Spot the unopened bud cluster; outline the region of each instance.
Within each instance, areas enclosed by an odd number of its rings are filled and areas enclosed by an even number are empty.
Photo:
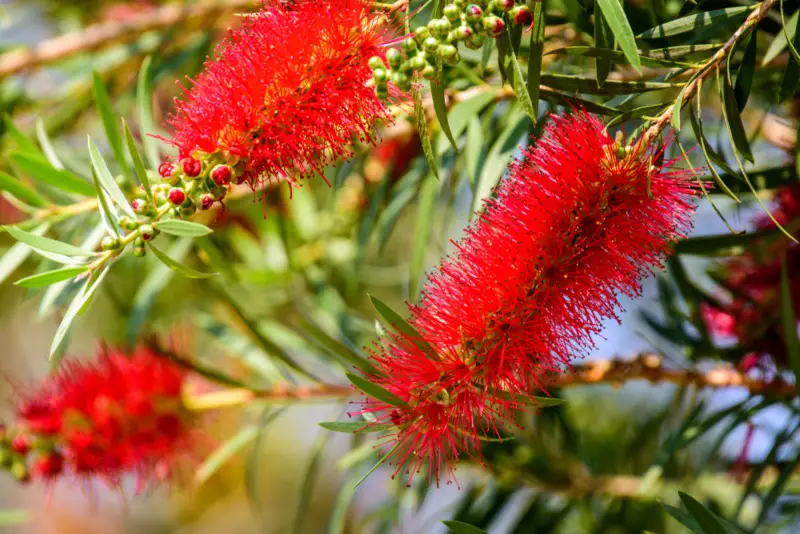
[[[0,469],[6,470],[17,480],[22,483],[29,483],[33,478],[50,479],[60,475],[64,468],[64,459],[51,440],[38,438],[21,431],[9,430],[4,426],[0,424]]]
[[[433,79],[436,75],[436,64],[438,59],[449,65],[457,65],[461,59],[457,46],[461,41],[468,49],[481,49],[487,38],[498,38],[506,29],[506,20],[516,24],[530,25],[533,19],[531,11],[523,4],[517,5],[516,0],[477,0],[473,3],[469,3],[465,0],[456,0],[443,8],[443,17],[432,19],[427,25],[416,28],[413,35],[402,42],[402,49],[393,48],[386,51],[386,62],[377,56],[371,58],[369,64],[373,71],[373,78],[378,96],[384,99],[388,94],[388,82],[390,81],[402,91],[408,91],[415,76],[420,75],[427,79]]]
[[[150,223],[172,212],[175,217],[180,218],[192,217],[198,209],[208,210],[217,202],[222,202],[230,189],[232,181],[241,173],[235,173],[234,166],[218,162],[216,157],[208,155],[199,158],[187,157],[176,163],[164,162],[158,167],[158,177],[151,176],[151,180],[156,181],[151,187],[151,196],[147,195],[143,187],[134,190],[131,205],[138,218],[124,216],[119,218],[118,222],[121,229],[128,233],[126,237],[106,236],[101,243],[103,250],[109,251],[118,250],[132,240],[134,257],[143,257],[146,252],[145,243],[157,237],[159,230]]]

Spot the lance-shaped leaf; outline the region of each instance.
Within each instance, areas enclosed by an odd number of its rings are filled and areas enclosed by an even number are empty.
[[[84,196],[95,196],[94,187],[79,176],[69,171],[56,169],[45,159],[37,155],[23,152],[12,152],[8,156],[13,165],[14,165],[31,177],[41,182],[65,192],[72,193]]]
[[[93,253],[73,245],[31,233],[25,231],[13,226],[6,226],[5,229],[9,234],[17,240],[26,244],[38,252],[44,255],[51,253],[60,256],[84,258],[93,255]]]
[[[18,280],[14,285],[27,288],[32,288],[48,286],[74,277],[87,271],[89,266],[85,266],[66,267],[59,269],[40,273]]]
[[[412,341],[416,347],[426,354],[430,358],[435,360],[439,358],[435,350],[426,342],[421,334],[398,314],[387,305],[372,295],[368,296],[374,308],[388,326],[404,336],[406,338]]]
[[[41,153],[34,142],[18,129],[8,114],[3,114],[3,122],[4,130],[18,147],[19,151],[36,155],[41,155]]]
[[[657,26],[639,34],[636,38],[653,39],[658,39],[690,32],[697,32],[715,25],[724,24],[731,21],[744,19],[747,13],[753,9],[757,5],[748,5],[750,6],[735,7],[701,12],[673,20]]]
[[[533,12],[534,21],[530,39],[528,62],[527,90],[530,97],[532,109],[538,112],[543,55],[546,20],[546,0],[542,0],[534,3]]]
[[[152,56],[147,56],[142,63],[137,82],[137,90],[136,95],[138,112],[139,126],[142,133],[142,140],[144,145],[146,157],[151,168],[157,168],[160,162],[157,141],[149,135],[154,133],[154,123],[152,115],[152,91],[150,81],[150,70],[152,63]]]
[[[798,339],[797,324],[797,318],[786,259],[782,261],[781,280],[781,311],[783,332],[790,365],[795,375],[795,385],[800,392],[800,340]]]
[[[32,206],[41,208],[46,207],[49,203],[44,197],[15,178],[1,171],[0,172],[0,190],[5,191],[20,200]]]
[[[609,95],[642,93],[643,92],[683,87],[683,83],[676,83],[649,81],[630,81],[608,80],[600,86],[595,78],[550,73],[541,75],[541,83],[549,87],[569,92],[576,92],[586,94]]]
[[[330,422],[323,422],[319,423],[319,426],[331,431],[350,434],[361,433],[367,433],[378,432],[390,429],[394,426],[390,423],[382,424],[371,424],[366,421],[332,421]]]
[[[219,274],[214,272],[210,273],[202,272],[193,269],[173,259],[151,243],[148,243],[147,246],[161,262],[174,271],[188,278],[199,279],[210,278]]]
[[[597,4],[602,11],[603,17],[613,33],[631,65],[636,71],[641,71],[641,61],[639,57],[634,35],[621,4],[618,0],[597,0]]]
[[[426,256],[434,211],[436,207],[436,200],[439,190],[440,182],[433,174],[429,174],[424,181],[420,193],[414,233],[413,246],[409,269],[409,297],[412,301],[416,300],[420,282],[423,276]]]
[[[57,365],[59,358],[55,355],[63,353],[62,345],[69,330],[74,320],[87,306],[109,271],[108,265],[99,271],[95,271],[86,281],[67,309],[57,329],[51,344],[49,353],[52,361]]]
[[[118,206],[131,218],[136,219],[136,215],[133,209],[128,202],[126,197],[116,182],[99,150],[90,137],[88,140],[88,146],[91,162],[97,178],[102,187],[117,206]]]
[[[519,64],[516,53],[512,50],[511,35],[507,27],[503,35],[500,39],[504,40],[508,49],[509,49],[505,59],[506,69],[508,76],[511,80],[513,88],[519,102],[535,124],[537,112],[533,105],[531,96],[528,87],[525,82],[522,70]]]
[[[425,156],[430,168],[434,175],[438,178],[438,171],[436,157],[432,147],[430,138],[428,132],[427,117],[423,103],[421,92],[415,89],[412,92],[414,101],[416,126]]]
[[[407,408],[408,404],[404,401],[392,393],[378,385],[360,376],[349,373],[346,376],[354,386],[369,396],[393,406],[400,408]]]
[[[99,73],[94,69],[92,73],[93,79],[93,87],[97,109],[102,121],[107,138],[118,164],[126,176],[130,176],[130,171],[124,153],[122,139],[119,132],[116,119],[113,112],[110,98],[104,83]]]
[[[152,225],[167,234],[184,237],[200,237],[208,235],[214,231],[202,224],[175,219],[169,219],[157,222]]]
[[[754,159],[748,138],[740,114],[734,91],[726,76],[723,76],[718,80],[722,86],[720,90],[723,102],[723,113],[733,145],[736,150],[743,158],[752,163]]]
[[[454,150],[458,151],[458,147],[449,123],[445,96],[444,78],[441,63],[441,59],[437,59],[437,80],[430,81],[430,91],[435,113],[443,133],[445,134]]]
[[[39,117],[36,122],[36,132],[38,141],[47,161],[56,169],[63,170],[64,166],[60,160],[50,140],[43,120]]]
[[[448,528],[451,533],[456,534],[489,534],[488,532],[472,525],[459,521],[451,520],[443,521],[443,524]]]
[[[135,171],[138,178],[144,189],[148,199],[152,205],[156,204],[151,188],[149,177],[132,134],[125,120],[123,118],[123,127],[125,138],[127,148],[133,162]]]

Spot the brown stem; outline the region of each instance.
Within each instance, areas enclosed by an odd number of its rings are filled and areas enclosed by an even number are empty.
[[[0,55],[0,78],[21,72],[34,67],[45,65],[76,54],[105,47],[116,43],[128,41],[148,31],[164,29],[179,24],[203,20],[212,20],[224,14],[240,9],[254,9],[260,4],[255,0],[216,0],[193,5],[176,4],[163,6],[148,12],[128,18],[123,21],[112,21],[95,24],[87,27],[81,31],[58,36],[43,42],[31,48],[14,50]]]
[[[586,385],[610,384],[618,386],[634,380],[644,380],[655,384],[667,383],[713,389],[733,387],[746,388],[750,394],[792,399],[796,393],[793,385],[780,379],[767,381],[751,378],[728,365],[718,365],[705,371],[696,368],[680,369],[666,368],[662,357],[652,353],[643,353],[632,359],[611,358],[573,365],[572,370],[546,380],[547,388],[554,389]],[[213,407],[214,402],[203,402],[204,410],[216,407],[237,406],[256,400],[276,401],[338,399],[359,395],[357,390],[347,385],[328,385],[289,387],[282,385],[267,390],[231,389],[224,391],[222,396],[219,392],[209,393],[207,399],[234,399],[230,402],[221,401]]]
[[[752,29],[763,19],[767,16],[771,8],[778,0],[764,0],[762,4],[749,15],[744,22],[734,33],[728,41],[712,57],[709,62],[699,68],[688,71],[689,74],[697,74],[687,84],[683,90],[681,106],[687,104],[696,93],[701,84],[708,76],[717,71],[733,49],[736,43],[744,34]],[[672,120],[673,108],[671,106],[657,118],[643,135],[640,141],[640,146],[647,147],[663,130]]]

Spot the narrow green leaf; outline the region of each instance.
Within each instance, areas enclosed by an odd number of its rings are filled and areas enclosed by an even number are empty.
[[[750,11],[759,4],[746,6],[736,7],[700,12],[673,20],[650,29],[636,36],[637,38],[650,39],[658,39],[690,32],[696,33],[700,31],[715,25],[720,25],[735,20],[744,19],[749,11]]]
[[[130,171],[124,153],[122,140],[118,129],[117,122],[112,109],[110,98],[104,83],[99,73],[94,69],[92,73],[93,79],[93,87],[96,106],[102,121],[107,138],[116,159],[124,175],[130,176]]]
[[[322,422],[318,424],[324,428],[331,431],[350,434],[379,432],[390,429],[394,426],[388,423],[384,424],[375,424],[371,425],[366,421],[334,421],[330,422]]]
[[[518,143],[528,130],[530,126],[530,122],[526,116],[520,116],[515,120],[511,121],[492,146],[486,157],[473,202],[473,211],[479,211],[482,207],[481,202],[490,196],[494,188],[498,183],[509,162],[510,156],[518,147]]]
[[[484,148],[484,134],[480,122],[477,117],[473,117],[468,126],[465,148],[465,163],[468,177],[474,197],[478,186],[478,181],[481,171],[482,156]]]
[[[63,170],[64,166],[61,162],[50,140],[43,120],[39,117],[36,122],[36,131],[38,140],[41,148],[48,162],[55,168],[59,170]]]
[[[608,48],[581,46],[571,46],[555,49],[550,51],[545,55],[562,55],[586,57],[601,59],[622,64],[628,64],[627,58],[623,52]],[[649,55],[644,55],[640,52],[640,58],[642,65],[656,67],[685,68],[691,68],[695,65],[691,63],[677,61],[673,59],[667,59],[660,57],[653,57]],[[715,46],[711,49],[717,49],[719,46]]]
[[[59,359],[55,357],[57,353],[63,353],[60,349],[71,326],[74,320],[90,301],[110,269],[107,266],[100,272],[95,271],[86,281],[67,309],[56,331],[50,347],[49,356],[57,365]]]
[[[355,483],[358,479],[358,472],[352,471],[342,484],[338,493],[329,517],[326,534],[345,534],[345,530],[347,522],[347,517],[349,508],[355,494]]]
[[[409,270],[409,296],[412,301],[416,301],[418,291],[424,272],[426,255],[432,223],[433,213],[436,207],[436,200],[439,189],[439,182],[435,175],[429,174],[425,179],[421,188],[417,212]]]
[[[601,115],[610,116],[617,116],[620,112],[615,108],[598,104],[592,101],[561,93],[540,87],[540,99],[558,105],[576,107],[582,108],[589,112]]]
[[[438,171],[436,159],[428,132],[427,122],[427,118],[422,100],[421,91],[414,89],[412,92],[414,101],[416,126],[421,142],[424,153],[429,166],[434,175],[438,178]]]
[[[212,233],[212,229],[202,224],[193,222],[175,219],[168,219],[156,222],[153,226],[167,234],[184,237],[200,237],[208,235]]]
[[[347,377],[353,385],[369,396],[393,406],[400,408],[404,408],[409,407],[407,403],[387,390],[360,376],[349,373],[346,373]]]
[[[711,147],[704,133],[700,113],[700,101],[698,97],[697,103],[698,105],[698,114],[696,115],[690,109],[690,119],[694,135],[699,144],[708,164],[709,171],[720,191],[726,194],[738,203],[741,202],[737,195],[729,188],[727,184],[719,175],[715,168],[715,164],[718,165],[729,174],[735,174],[735,172],[727,163],[722,156],[716,153]]]
[[[38,156],[42,155],[34,142],[18,129],[9,115],[5,114],[3,115],[4,129],[16,144],[18,148],[21,152]]]
[[[661,111],[664,107],[664,104],[660,103],[638,107],[619,114],[607,123],[607,128],[621,124],[631,120],[649,116],[653,113]]]
[[[797,49],[800,48],[800,32],[797,31],[798,19],[794,19],[794,27],[790,28],[785,21],[783,9],[783,0],[781,0],[780,7],[781,18],[783,22],[783,31],[781,33],[786,39],[786,43],[789,47],[791,52],[778,94],[780,103],[794,94],[800,79],[800,54]],[[792,37],[788,38],[791,33]]]
[[[32,206],[41,208],[46,207],[49,203],[45,198],[35,191],[31,189],[15,178],[1,171],[0,172],[0,190],[5,191],[20,200]]]
[[[764,55],[762,59],[761,66],[765,66],[777,57],[787,46],[790,41],[794,40],[800,18],[800,10],[797,10],[788,20],[788,22],[784,21],[782,31],[778,32]]]
[[[622,6],[618,0],[596,0],[608,25],[611,29],[617,41],[631,64],[637,72],[641,71],[641,63],[632,29]]]
[[[461,136],[472,118],[476,116],[490,103],[496,99],[496,95],[491,91],[485,91],[475,95],[468,99],[457,103],[451,109],[449,113],[449,121],[453,135],[456,139]]]
[[[430,82],[430,90],[435,113],[443,133],[445,134],[454,150],[458,151],[458,147],[455,139],[450,127],[445,99],[445,90],[444,86],[445,82],[440,59],[437,59],[437,66],[438,79]]]
[[[123,127],[127,148],[133,162],[134,168],[135,171],[151,205],[156,205],[155,199],[154,199],[148,174],[143,162],[137,146],[132,134],[125,120],[123,118]]]
[[[541,83],[549,87],[563,91],[587,94],[608,95],[641,93],[649,91],[678,88],[683,87],[682,83],[659,82],[653,81],[629,81],[607,80],[601,87],[595,78],[551,73],[541,75]]]
[[[546,0],[542,0],[534,3],[533,10],[534,23],[531,32],[528,61],[527,82],[527,90],[530,97],[532,108],[538,112],[543,55],[546,20]]]
[[[18,280],[14,285],[27,288],[32,288],[48,286],[58,282],[70,279],[88,270],[88,266],[83,266],[67,267],[37,274]]]
[[[537,112],[533,105],[531,96],[528,91],[528,87],[526,83],[514,49],[510,49],[505,60],[506,62],[506,73],[513,72],[513,76],[509,75],[511,79],[512,86],[519,102],[535,124],[536,120]],[[505,41],[507,46],[511,48],[511,35],[507,27],[502,37]]]
[[[750,37],[739,68],[734,88],[735,97],[739,111],[743,110],[749,98],[755,72],[757,51],[757,37],[754,32]]]
[[[197,271],[173,259],[165,253],[156,247],[151,243],[147,243],[148,248],[152,251],[159,260],[172,270],[188,278],[199,279],[209,278],[218,275],[218,273],[208,273]]]
[[[704,534],[727,534],[725,526],[717,517],[698,501],[692,497],[680,491],[679,493],[680,498],[687,510],[696,521],[701,528]]]
[[[33,154],[21,152],[13,152],[8,155],[11,162],[24,172],[32,177],[46,184],[66,192],[86,196],[95,196],[94,187],[77,175],[67,170],[59,170],[52,167],[48,161],[41,157]]]
[[[119,206],[130,218],[137,219],[136,215],[124,194],[119,187],[109,169],[105,161],[93,141],[89,137],[88,142],[88,147],[92,166],[102,187],[108,194],[117,206]]]
[[[96,171],[92,168],[92,176],[97,194],[97,199],[99,207],[99,212],[103,225],[111,236],[121,237],[122,233],[118,223],[119,216],[111,201],[109,200],[106,192],[100,183]]]
[[[73,245],[30,233],[13,226],[5,226],[4,229],[15,239],[28,245],[32,248],[38,251],[43,251],[70,257],[85,257],[90,256],[94,253],[82,249]]]
[[[788,36],[789,30],[788,30],[783,8],[784,4],[783,0],[780,0],[780,11],[784,34],[787,38],[787,45],[788,45],[792,56],[796,62],[800,63],[800,50],[797,49],[800,47],[800,35],[797,35],[797,23],[794,29],[795,31],[794,39],[789,39]]]
[[[210,479],[223,465],[237,454],[246,446],[257,438],[260,431],[259,425],[247,425],[239,430],[236,434],[224,442],[213,452],[207,457],[199,467],[195,474],[195,482],[199,485],[204,483]]]
[[[376,375],[380,373],[369,361],[346,343],[330,335],[319,326],[311,320],[301,316],[297,321],[301,328],[302,333],[309,335],[330,354],[337,359],[344,365],[354,365],[368,374],[372,374]]]
[[[412,326],[387,305],[372,295],[368,295],[371,303],[379,315],[388,326],[412,341],[419,349],[432,359],[437,360],[439,357],[435,350],[426,342],[421,334]]]
[[[0,282],[5,281],[7,277],[13,273],[28,257],[32,251],[31,247],[21,242],[17,242],[7,250],[0,260]],[[39,236],[46,232],[49,228],[49,223],[45,223],[34,229],[31,233]]]
[[[600,0],[594,0],[594,34],[595,46],[600,49],[606,49],[613,50],[616,43],[611,29],[608,24],[600,6]],[[596,74],[599,87],[605,82],[612,68],[612,63],[611,59],[603,55],[597,55],[595,58]]]
[[[723,113],[728,129],[734,147],[743,158],[752,163],[754,159],[746,132],[738,108],[733,88],[724,75],[720,81],[722,85]]]
[[[674,129],[679,132],[681,128],[681,114],[682,108],[684,103],[683,100],[686,88],[685,86],[680,92],[677,97],[673,105],[672,110],[672,119],[671,124]]]
[[[392,455],[399,447],[401,443],[399,441],[386,455],[382,456],[376,464],[368,471],[354,484],[353,489],[355,489],[362,483],[379,467],[389,459]]]
[[[152,90],[150,84],[150,70],[152,63],[152,56],[147,56],[142,63],[137,82],[137,95],[138,120],[145,152],[150,168],[156,169],[160,163],[159,152],[157,141],[148,134],[154,133],[154,123],[152,115]]]
[[[661,503],[668,514],[685,527],[695,534],[705,534],[701,527],[693,517],[681,509],[662,503]]]
[[[789,361],[795,376],[796,389],[800,392],[800,342],[797,331],[797,316],[793,301],[793,297],[786,258],[782,260],[781,283],[781,304],[782,324]]]
[[[488,392],[490,395],[527,406],[542,408],[557,406],[566,403],[565,399],[553,397],[541,396],[530,397],[522,394],[512,394],[507,391],[491,388]]]
[[[656,59],[673,60],[683,58],[690,55],[715,51],[722,47],[722,44],[692,44],[690,45],[681,45],[670,47],[648,50],[643,58],[643,65],[645,62],[645,58]]]
[[[489,534],[488,532],[481,529],[472,525],[459,521],[447,520],[442,523],[454,534]]]
[[[325,449],[330,434],[326,432],[321,432],[316,442],[310,451],[309,462],[304,474],[299,496],[289,534],[301,534],[305,518],[308,514],[308,509],[313,490],[319,471],[320,465],[324,456]]]

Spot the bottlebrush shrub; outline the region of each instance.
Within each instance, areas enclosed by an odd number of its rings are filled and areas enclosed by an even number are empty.
[[[339,159],[352,156],[352,141],[372,142],[375,121],[392,117],[387,107],[367,84],[373,73],[367,62],[372,56],[384,57],[383,46],[389,42],[386,16],[370,12],[370,4],[365,0],[299,0],[288,5],[268,0],[260,12],[249,17],[216,51],[216,59],[207,61],[204,70],[176,104],[176,113],[170,121],[175,130],[171,143],[179,149],[179,157],[234,165],[238,177],[255,187],[267,180],[286,180],[291,183],[315,173],[321,175],[323,168]]]
[[[428,475],[438,482],[443,471],[450,482],[455,463],[464,453],[479,458],[481,438],[499,434],[500,426],[511,423],[537,391],[545,389],[549,375],[560,372],[575,356],[586,354],[605,319],[617,317],[619,294],[634,297],[640,293],[640,280],[661,263],[673,240],[684,236],[690,225],[696,191],[690,172],[669,170],[669,163],[660,162],[661,148],[651,146],[618,147],[595,116],[579,111],[566,116],[553,116],[542,138],[514,162],[485,209],[455,246],[456,252],[445,259],[427,281],[420,304],[412,307],[409,323],[423,339],[391,333],[380,340],[384,349],[372,357],[379,372],[368,377],[407,404],[399,408],[376,399],[364,400],[362,411],[376,414],[376,423],[394,423],[396,474],[406,467],[412,477],[427,461]]]
[[[142,485],[168,477],[173,471],[179,459],[192,449],[192,418],[180,399],[186,372],[149,348],[141,347],[129,354],[124,351],[103,349],[94,365],[73,361],[63,365],[60,370],[18,404],[16,424],[0,444],[5,466],[18,478],[24,481],[30,478],[52,481],[67,474],[90,478],[99,478],[114,486],[127,474],[137,475]]]
[[[800,246],[781,235],[778,239],[766,240],[743,255],[718,265],[711,274],[729,294],[729,298],[718,302],[704,303],[700,311],[711,332],[721,337],[735,338],[743,347],[754,350],[742,359],[742,365],[746,369],[757,363],[767,355],[772,356],[776,364],[785,367],[789,364],[786,341],[781,322],[781,279],[784,260],[788,274],[790,292],[795,303],[800,295]],[[771,212],[776,221],[793,232],[796,238],[800,236],[796,223],[800,218],[800,186],[793,185],[781,189],[776,196],[776,200]],[[777,226],[768,216],[761,214],[754,221],[757,230],[776,230]]]

